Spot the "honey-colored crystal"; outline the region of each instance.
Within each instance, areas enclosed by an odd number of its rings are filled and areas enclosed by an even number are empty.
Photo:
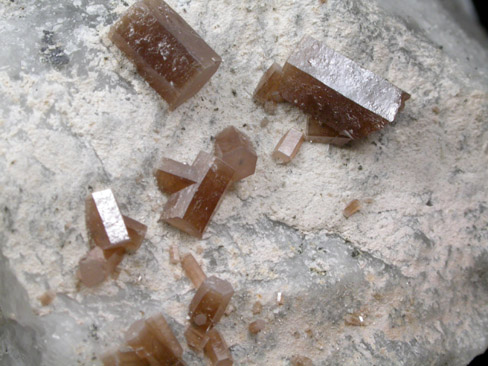
[[[229,348],[227,344],[220,333],[216,329],[212,329],[208,332],[209,340],[205,346],[204,350],[206,355],[211,361],[213,366],[229,366],[233,365],[233,360]]]
[[[128,243],[124,245],[125,250],[129,252],[133,252],[139,249],[146,234],[147,230],[147,226],[133,219],[123,215],[123,219],[127,229],[130,239]]]
[[[342,146],[348,143],[351,139],[345,136],[342,136],[332,128],[320,122],[313,117],[309,117],[307,122],[307,126],[305,134],[305,138],[307,141],[314,142],[329,144],[337,146]]]
[[[192,166],[198,178],[198,182],[173,194],[168,200],[165,205],[162,219],[166,222],[191,235],[200,238],[216,210],[227,188],[231,182],[235,170],[219,158],[211,155],[204,152],[200,152]]]
[[[282,97],[287,101],[295,105],[318,120],[332,128],[342,135],[355,139],[365,136],[384,127],[395,119],[397,115],[404,107],[405,101],[411,96],[389,82],[370,71],[364,69],[353,61],[343,56],[311,37],[306,36],[299,44],[287,61],[283,69],[283,75],[279,90]]]
[[[272,155],[274,159],[281,163],[285,164],[290,162],[294,158],[298,152],[304,140],[304,136],[302,132],[295,130],[297,129],[292,128],[281,138],[279,142],[276,146],[274,150]]]
[[[88,252],[86,256],[81,259],[79,263],[78,276],[81,282],[88,287],[93,287],[104,281],[115,269],[118,264],[122,261],[125,251],[125,249],[121,248],[115,249],[105,252],[100,247],[96,246]]]
[[[197,327],[190,325],[185,332],[185,337],[187,341],[188,346],[193,349],[199,352],[203,351],[203,350],[209,339],[208,334]]]
[[[133,349],[126,347],[109,351],[101,355],[100,358],[104,366],[148,366],[150,365],[148,361],[139,357]]]
[[[253,334],[257,334],[262,331],[265,327],[265,323],[264,320],[260,319],[256,320],[249,324],[249,331]]]
[[[143,0],[135,3],[110,30],[109,37],[122,52],[135,64],[140,75],[168,102],[170,110],[172,111],[199,91],[217,70],[221,62],[221,58],[205,42],[181,17],[162,0]]]
[[[353,215],[358,212],[361,208],[361,204],[359,200],[355,199],[349,203],[343,211],[343,215],[347,218],[351,217]]]
[[[253,97],[255,101],[259,103],[264,104],[268,102],[273,102],[278,103],[284,101],[279,92],[281,81],[283,76],[283,72],[281,67],[277,63],[273,63],[268,70],[264,73],[259,82],[255,90]]]
[[[168,158],[164,158],[160,167],[156,170],[155,175],[159,187],[162,192],[171,194],[181,190],[197,182],[197,179],[192,166],[178,162]]]
[[[162,315],[158,314],[145,320],[143,319],[137,321],[130,327],[125,336],[126,343],[136,352],[137,356],[148,361],[151,366],[177,366],[185,365],[181,359],[183,350],[171,329]]]
[[[190,280],[193,284],[197,290],[204,281],[205,281],[206,277],[201,267],[193,256],[192,254],[188,253],[182,258],[181,263],[183,269],[186,275]]]
[[[255,173],[257,159],[257,155],[251,142],[248,136],[236,128],[232,126],[226,128],[217,135],[215,139],[215,155],[221,159],[226,163],[233,168],[235,172],[232,178],[232,181],[238,181]]]
[[[211,276],[206,279],[198,289],[190,304],[189,311],[190,321],[202,331],[206,331],[220,320],[234,292],[232,285],[227,281]]]

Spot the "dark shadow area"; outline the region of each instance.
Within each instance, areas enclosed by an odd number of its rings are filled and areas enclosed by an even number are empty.
[[[488,9],[488,4],[486,0],[473,0],[473,3],[476,10],[477,11],[480,22],[487,31],[488,31],[488,12],[487,7]]]
[[[488,351],[483,354],[476,357],[468,366],[484,366],[488,364]]]

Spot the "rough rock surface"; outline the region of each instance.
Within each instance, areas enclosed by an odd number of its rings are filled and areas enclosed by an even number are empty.
[[[231,303],[235,309],[219,325],[238,365],[288,365],[292,354],[306,355],[319,365],[464,365],[488,345],[488,204],[487,199],[488,165],[488,51],[463,33],[439,1],[353,0],[268,0],[167,0],[225,60],[218,72],[198,95],[170,114],[164,101],[136,74],[133,66],[107,39],[108,28],[133,1],[75,0],[1,0],[0,5],[0,216],[0,364],[5,365],[99,365],[95,355],[120,341],[123,330],[145,314],[164,312],[182,343],[188,305],[195,291],[178,266],[168,264],[168,246],[177,243],[182,251],[202,249],[201,256],[206,273],[230,280],[237,291]],[[250,97],[261,75],[274,60],[282,64],[294,46],[307,33],[409,92],[412,96],[396,124],[345,149],[305,143],[296,159],[288,167],[275,164],[269,155],[282,134],[293,126],[303,129],[307,118],[291,106],[281,105],[266,127],[259,126],[265,112]],[[203,241],[196,240],[158,221],[166,198],[159,192],[151,172],[163,155],[189,163],[199,150],[212,151],[212,137],[230,123],[242,129],[253,138],[259,158],[256,174],[239,183],[225,198]],[[75,273],[78,261],[89,248],[84,219],[84,199],[91,190],[112,187],[124,213],[148,225],[147,238],[139,251],[123,260],[118,276],[91,290],[78,285]],[[266,330],[252,338],[247,331],[255,301],[262,301]],[[367,201],[360,212],[346,220],[341,213],[346,204],[355,198]],[[52,305],[43,308],[36,298],[50,288],[58,293]],[[203,365],[205,361],[185,348],[184,359],[191,365]],[[276,292],[283,292],[283,305],[276,304]],[[364,322],[352,321],[360,315]]]

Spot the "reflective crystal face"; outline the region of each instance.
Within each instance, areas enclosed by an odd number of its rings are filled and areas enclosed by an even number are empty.
[[[281,163],[288,163],[295,157],[299,150],[304,140],[304,136],[302,132],[292,128],[283,136],[275,148],[272,155],[274,159]]]
[[[147,230],[147,226],[133,219],[123,215],[124,222],[129,234],[130,240],[124,247],[126,251],[133,252],[139,249],[146,234]]]
[[[168,158],[164,158],[160,167],[156,170],[155,174],[159,188],[162,192],[171,194],[183,189],[192,184],[196,183],[197,179],[192,168],[192,166],[178,162]]]
[[[211,276],[206,279],[199,288],[191,302],[189,310],[190,320],[193,324],[203,331],[207,330],[219,321],[224,313],[227,306],[234,292],[232,285],[227,281]]]
[[[190,325],[185,332],[185,337],[187,341],[188,346],[195,350],[199,352],[203,351],[203,350],[209,339],[209,337],[207,333],[192,325]]]
[[[96,246],[92,249],[81,259],[79,263],[78,276],[80,280],[85,286],[90,287],[96,286],[102,282],[114,271],[118,264],[122,261],[125,251],[123,248],[119,248],[108,251],[104,251],[99,247]]]
[[[221,59],[189,25],[172,9],[163,0],[143,0],[135,3],[110,30],[109,37],[122,52],[135,64],[140,75],[168,102],[170,110],[174,109],[198,92],[218,69]]]
[[[283,72],[281,67],[277,63],[273,63],[269,69],[263,75],[260,80],[255,90],[253,97],[256,102],[263,104],[267,102],[282,102],[283,100],[280,94],[280,88],[281,80],[283,76]]]
[[[312,142],[324,143],[333,145],[338,146],[343,146],[352,140],[348,137],[342,136],[332,128],[324,124],[312,117],[308,117],[307,126],[305,136],[305,140]]]
[[[205,280],[206,276],[198,263],[192,254],[186,254],[182,259],[181,263],[184,271],[186,275],[191,281],[197,290]]]
[[[216,136],[215,143],[215,155],[221,159],[234,169],[235,172],[232,178],[232,181],[238,181],[255,173],[257,159],[257,155],[248,136],[243,133],[234,127],[227,127]]]
[[[208,332],[209,340],[204,349],[205,353],[209,358],[214,366],[229,366],[233,365],[233,360],[229,349],[227,344],[220,333],[216,329],[212,329]]]

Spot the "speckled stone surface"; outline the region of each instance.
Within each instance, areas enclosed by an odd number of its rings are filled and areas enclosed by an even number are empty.
[[[97,354],[121,342],[123,332],[136,320],[162,311],[183,347],[187,365],[205,365],[205,359],[189,350],[184,339],[188,306],[195,291],[179,266],[168,263],[168,248],[177,243],[182,254],[191,250],[208,276],[214,275],[231,282],[236,292],[219,326],[237,365],[289,365],[292,355],[306,355],[317,365],[465,365],[488,345],[488,205],[487,201],[488,163],[488,53],[477,41],[465,35],[439,1],[339,0],[266,1],[198,0],[167,0],[224,60],[219,70],[195,97],[170,114],[164,101],[150,88],[107,37],[109,27],[133,1],[43,0],[0,1],[0,310],[0,365],[100,365]],[[307,33],[413,95],[394,124],[346,148],[304,143],[298,156],[287,166],[275,164],[270,155],[278,139],[292,127],[304,131],[307,117],[294,107],[282,103],[271,117],[252,101],[252,94],[262,74],[275,61],[282,65],[299,40]],[[234,189],[227,193],[202,240],[192,238],[159,221],[166,197],[159,191],[152,171],[164,156],[189,164],[200,150],[212,151],[212,137],[230,124],[249,134],[259,156],[255,174],[236,184]],[[79,285],[76,276],[77,262],[89,250],[84,218],[84,200],[89,192],[111,187],[124,214],[148,225],[147,236],[138,252],[123,259],[118,276],[91,290]],[[268,326],[254,337],[247,329],[256,300],[264,304],[260,317]],[[345,220],[341,210],[354,198],[364,203],[360,212]],[[51,305],[43,307],[36,298],[50,288],[58,294]],[[283,305],[277,304],[277,292],[283,293]],[[263,128],[260,123],[265,116],[270,122]]]

